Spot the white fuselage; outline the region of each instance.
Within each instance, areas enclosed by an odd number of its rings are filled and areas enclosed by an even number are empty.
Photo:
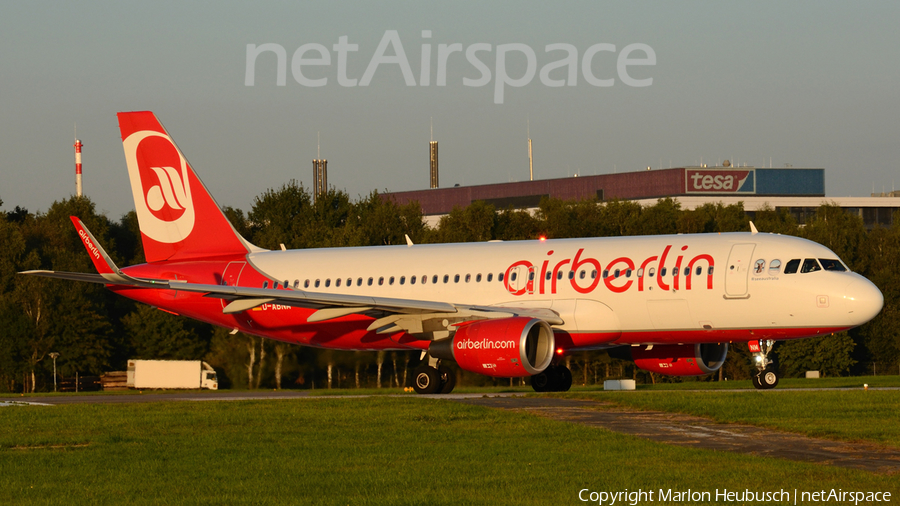
[[[488,306],[553,309],[565,321],[553,330],[572,335],[574,348],[630,343],[714,342],[814,336],[860,325],[875,316],[884,302],[879,290],[866,279],[848,270],[824,270],[822,259],[844,269],[836,254],[817,243],[795,237],[766,234],[733,233],[656,236],[349,248],[263,252],[247,256],[251,264],[275,281],[308,292],[339,293]],[[792,259],[802,264],[809,258],[821,263],[817,271],[784,273]]]

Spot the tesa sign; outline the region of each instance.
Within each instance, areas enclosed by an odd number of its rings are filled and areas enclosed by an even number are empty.
[[[708,169],[685,169],[685,193],[726,193],[755,194],[755,169],[728,169],[724,168]]]

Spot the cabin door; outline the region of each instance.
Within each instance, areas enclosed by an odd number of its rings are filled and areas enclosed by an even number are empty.
[[[752,254],[755,248],[755,244],[736,244],[732,248],[728,258],[725,275],[725,293],[726,298],[745,298],[749,297],[748,290],[748,280],[750,271]]]

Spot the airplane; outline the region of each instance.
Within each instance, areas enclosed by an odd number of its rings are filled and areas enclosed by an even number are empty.
[[[21,274],[105,284],[113,292],[166,311],[244,333],[300,345],[343,350],[421,350],[422,363],[413,373],[412,387],[419,394],[450,393],[456,380],[444,361],[455,361],[460,369],[497,378],[530,377],[534,391],[568,391],[573,374],[564,364],[564,356],[583,350],[608,350],[611,356],[633,360],[638,368],[665,375],[692,376],[711,374],[723,366],[730,345],[746,342],[756,359],[755,388],[775,388],[780,376],[770,356],[775,341],[822,336],[860,326],[875,317],[883,306],[883,295],[873,283],[852,271],[829,248],[802,238],[757,232],[751,221],[751,232],[445,244],[413,244],[407,236],[407,245],[270,251],[255,246],[238,234],[153,112],[119,112],[118,121],[147,263],[119,269],[77,216],[71,219],[98,273],[28,271]]]

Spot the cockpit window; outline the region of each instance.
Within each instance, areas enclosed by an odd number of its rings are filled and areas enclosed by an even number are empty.
[[[837,259],[819,259],[819,261],[824,269],[824,270],[829,271],[840,271],[842,272],[847,270],[845,266]]]
[[[769,268],[768,273],[770,276],[779,275],[781,268],[781,260],[776,259],[769,262]]]
[[[806,273],[813,272],[821,270],[821,268],[817,260],[812,258],[804,260],[801,269],[801,273]]]
[[[797,272],[800,265],[801,259],[792,259],[786,263],[784,270],[784,274],[793,274]]]

